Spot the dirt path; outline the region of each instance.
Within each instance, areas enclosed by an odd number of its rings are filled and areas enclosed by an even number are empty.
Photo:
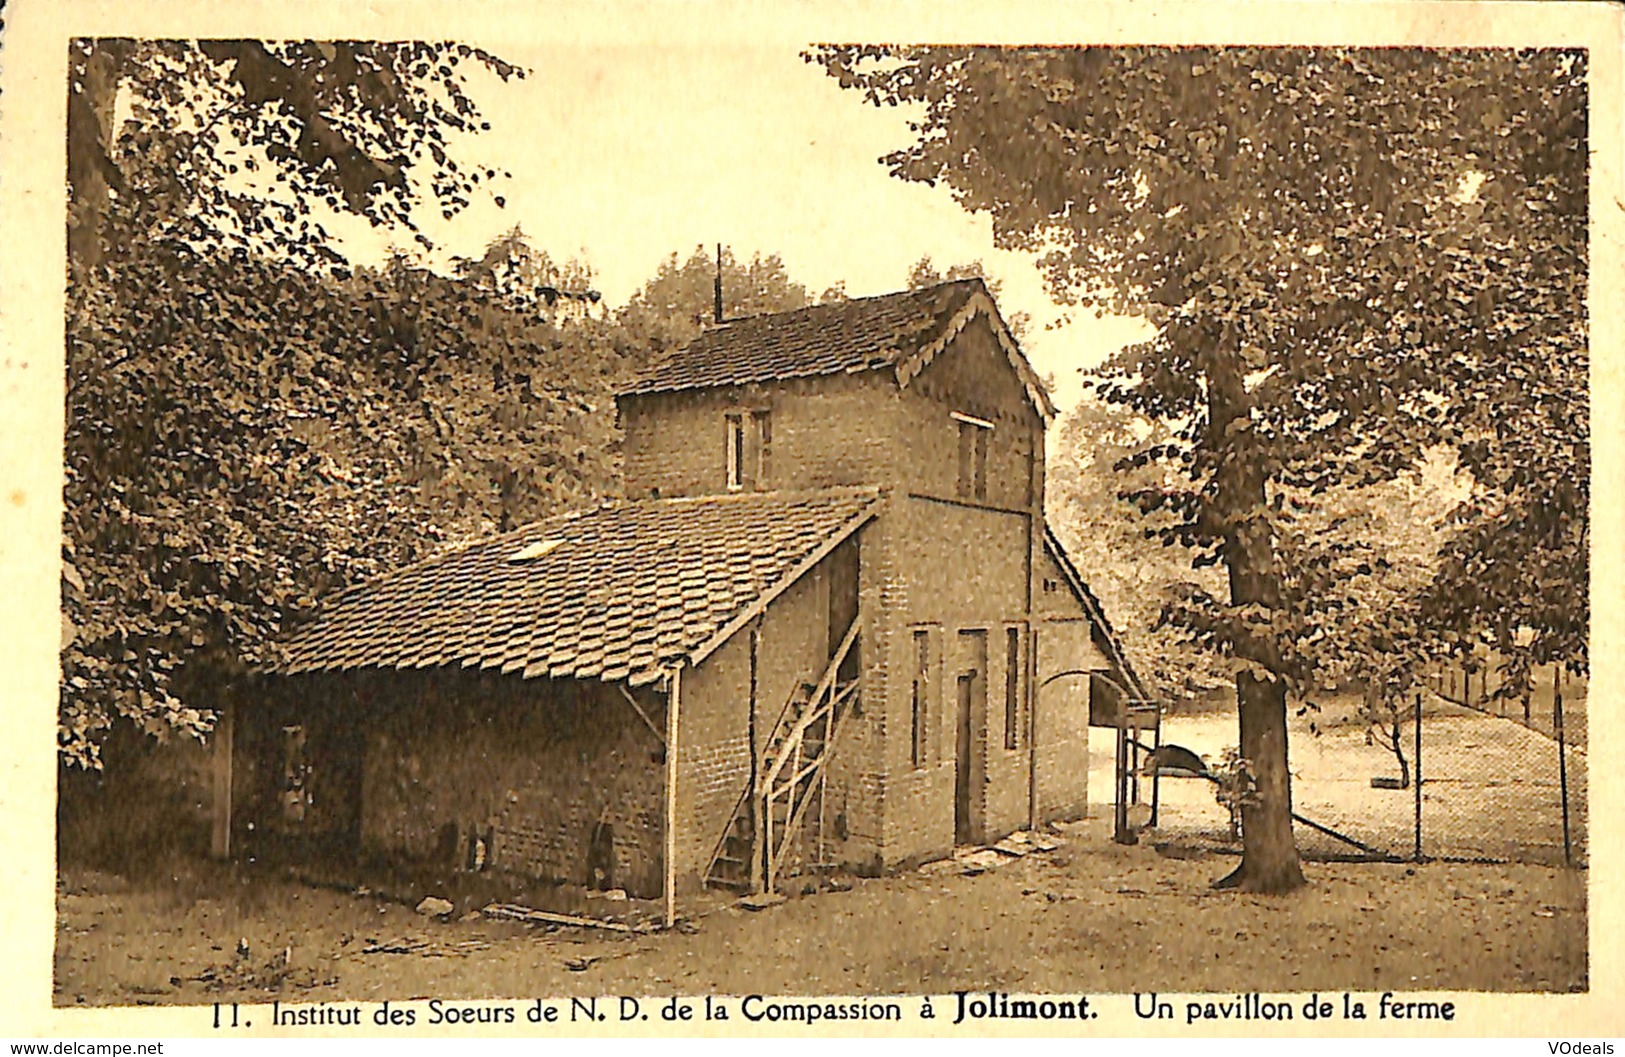
[[[1280,900],[1210,892],[1207,883],[1234,864],[1228,857],[1166,859],[1147,846],[1113,846],[1099,820],[1072,831],[1059,851],[1027,857],[978,876],[924,872],[857,882],[853,890],[800,898],[758,913],[722,905],[694,923],[692,931],[627,937],[587,930],[550,932],[490,920],[440,925],[396,904],[203,866],[175,880],[134,887],[104,875],[69,876],[60,892],[55,1001],[64,1005],[354,1000],[686,993],[891,993],[987,989],[1063,992],[1362,989],[1583,990],[1587,985],[1585,872],[1525,866],[1310,864],[1311,887]],[[405,953],[361,953],[378,942]],[[248,958],[234,954],[239,940],[247,940]]]

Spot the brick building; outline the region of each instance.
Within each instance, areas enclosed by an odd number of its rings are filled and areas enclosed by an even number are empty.
[[[667,898],[706,884],[771,889],[788,873],[821,865],[880,873],[1047,820],[1082,814],[1087,800],[1090,682],[1143,692],[1096,601],[1044,522],[1044,430],[1055,410],[979,279],[718,324],[620,394],[626,500],[551,519],[420,564],[338,595],[288,641],[277,691],[239,709],[224,739],[230,807],[217,822],[217,844],[296,837],[304,848],[460,862]]]

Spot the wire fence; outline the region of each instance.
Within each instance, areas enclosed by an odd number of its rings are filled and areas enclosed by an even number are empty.
[[[1584,866],[1588,861],[1588,761],[1585,746],[1586,683],[1541,670],[1529,701],[1494,697],[1499,669],[1481,660],[1470,672],[1442,666],[1377,728],[1360,715],[1356,695],[1339,695],[1292,722],[1290,751],[1295,827],[1301,853],[1308,859],[1507,862]],[[1154,839],[1232,849],[1230,813],[1216,802],[1211,779],[1157,774],[1156,816],[1151,822]],[[1165,716],[1161,738],[1215,763],[1236,738],[1234,713]]]

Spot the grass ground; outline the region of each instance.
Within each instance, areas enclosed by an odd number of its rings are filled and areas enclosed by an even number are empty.
[[[1148,845],[1111,844],[1102,819],[1065,827],[1058,850],[1024,857],[975,876],[938,868],[855,883],[851,890],[801,897],[756,913],[718,902],[682,930],[637,936],[574,928],[554,931],[486,919],[440,923],[399,904],[203,863],[139,884],[107,874],[70,870],[59,887],[55,1001],[62,1005],[361,1000],[633,994],[877,994],[989,989],[1052,992],[1416,989],[1574,991],[1588,988],[1586,872],[1530,865],[1310,863],[1308,888],[1277,899],[1211,891],[1207,885],[1235,863],[1226,855],[1167,858]]]
[[[1562,782],[1568,787],[1570,854],[1575,862],[1585,862],[1588,824],[1588,761],[1586,753],[1570,749],[1565,760],[1566,773],[1560,776],[1557,744],[1551,738],[1516,721],[1425,694],[1423,712],[1423,853],[1438,858],[1487,858],[1558,865],[1565,864]],[[1294,808],[1304,816],[1385,852],[1409,857],[1414,849],[1414,789],[1372,789],[1372,776],[1399,776],[1398,762],[1390,750],[1366,742],[1364,724],[1355,718],[1352,695],[1326,697],[1319,711],[1289,717]],[[1158,827],[1167,833],[1211,837],[1227,831],[1227,814],[1214,800],[1211,784],[1199,779],[1164,779],[1160,784]],[[1225,747],[1237,744],[1235,712],[1207,711],[1168,716],[1161,737],[1217,762]],[[1307,852],[1342,855],[1355,849],[1300,826],[1299,845]],[[1111,757],[1096,753],[1090,790],[1111,790]],[[1410,766],[1415,764],[1412,728],[1406,723],[1402,743]]]

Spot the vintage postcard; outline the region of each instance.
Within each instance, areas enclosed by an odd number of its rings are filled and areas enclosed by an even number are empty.
[[[0,41],[5,435],[2,561],[10,587],[1,1035],[42,1040],[573,1036],[1529,1036],[1573,1054],[1623,1031],[1618,872],[1619,561],[1620,465],[1621,7],[1586,3],[868,4],[20,3]]]

